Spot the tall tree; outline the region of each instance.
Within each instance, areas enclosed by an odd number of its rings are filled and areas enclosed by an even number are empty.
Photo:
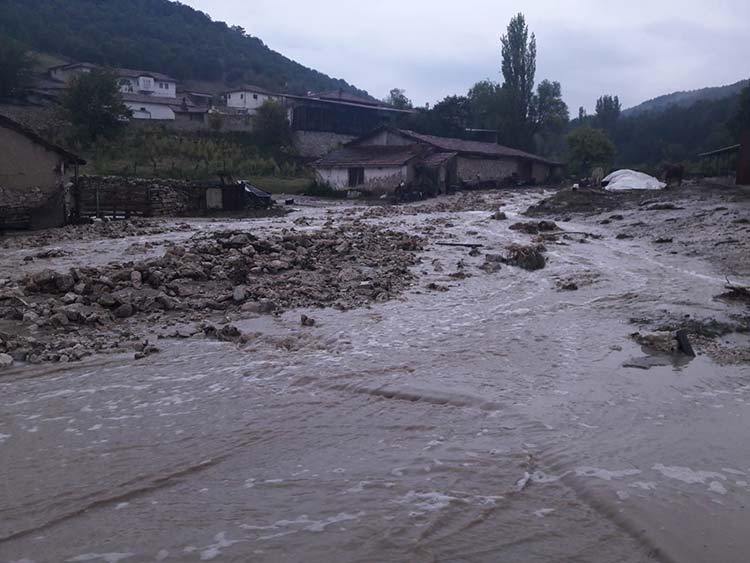
[[[398,88],[393,88],[390,92],[388,97],[384,101],[385,103],[394,107],[398,109],[412,109],[413,105],[411,101],[405,94],[405,90]]]
[[[544,80],[538,86],[533,101],[531,114],[534,134],[535,149],[542,154],[550,156],[560,156],[564,149],[564,134],[569,122],[569,112],[567,104],[562,100],[562,89],[560,83]]]
[[[739,100],[739,106],[736,114],[734,118],[730,123],[730,127],[735,137],[739,138],[744,133],[750,131],[750,85],[742,90]]]
[[[73,125],[76,139],[85,145],[91,144],[102,138],[108,139],[117,135],[125,126],[132,113],[123,102],[116,75],[111,71],[104,69],[95,69],[88,73],[81,73],[74,78],[64,96],[62,101],[64,109]]]
[[[499,122],[499,116],[501,109],[501,90],[499,85],[491,80],[483,80],[475,84],[469,91],[467,96],[468,100],[470,115],[469,125],[474,128],[491,129],[497,129]]]
[[[536,68],[536,40],[534,34],[529,35],[529,30],[524,15],[520,13],[511,19],[505,35],[501,37],[502,71],[504,82],[502,88],[503,92],[501,108],[501,124],[499,136],[505,144],[530,149],[533,134],[530,121],[530,115],[534,94],[534,87]]]
[[[29,84],[31,80],[33,67],[35,60],[21,44],[8,38],[0,37],[0,97],[11,97],[19,94],[23,88]]]
[[[604,95],[596,101],[596,115],[595,117],[597,126],[605,130],[610,134],[614,131],[620,116],[622,108],[618,96]]]

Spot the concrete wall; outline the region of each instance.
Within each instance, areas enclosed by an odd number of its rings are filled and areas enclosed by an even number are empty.
[[[272,100],[272,101],[281,102],[281,99],[277,96],[271,96],[260,93],[248,91],[241,91],[237,92],[231,92],[227,93],[226,98],[228,107],[246,109],[252,111],[256,110],[260,107],[267,101]]]
[[[549,165],[535,162],[532,166],[532,178],[535,179],[537,183],[545,183],[549,180],[551,173],[551,168]]]
[[[491,159],[469,158],[460,155],[457,159],[457,176],[460,181],[469,181],[476,180],[478,176],[482,180],[499,180],[510,176],[514,173],[518,173],[519,168],[517,159]]]
[[[352,141],[355,137],[353,136],[327,132],[299,131],[294,131],[292,137],[293,145],[302,157],[319,158],[346,143]]]
[[[133,102],[125,101],[125,104],[133,113],[132,119],[157,120],[162,120],[175,121],[175,115],[171,108],[166,105],[143,102]]]
[[[63,158],[55,152],[47,149],[13,130],[0,127],[0,205],[0,213],[5,212],[10,213],[16,209],[27,209],[30,214],[29,226],[33,228],[43,228],[63,225],[72,208],[72,203],[65,189],[65,167]]]
[[[316,168],[316,178],[319,183],[328,185],[332,188],[341,190],[348,189],[348,169],[344,168]]]
[[[10,188],[27,188],[38,187],[47,192],[56,191],[63,177],[64,169],[63,160],[60,155],[45,148],[13,130],[0,127],[0,181],[0,185]]]
[[[318,181],[338,190],[348,190],[352,189],[368,191],[374,194],[391,193],[402,183],[407,183],[413,179],[414,173],[413,166],[404,165],[399,167],[364,168],[364,184],[352,187],[349,186],[349,168],[316,168],[316,175]]]

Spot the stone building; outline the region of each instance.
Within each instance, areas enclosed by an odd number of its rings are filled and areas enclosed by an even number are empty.
[[[343,147],[330,153],[314,163],[318,180],[336,189],[354,189],[379,192],[392,191],[402,183],[424,186],[436,193],[444,193],[451,185],[463,182],[499,182],[510,179],[524,182],[545,183],[561,173],[563,165],[542,157],[493,143],[470,141],[419,134],[411,131],[382,126],[371,133],[349,142]],[[381,166],[389,154],[388,166],[399,166],[403,171],[399,174],[382,171],[387,167]],[[396,155],[400,158],[413,155],[408,161],[396,162]]]
[[[69,180],[78,174],[78,167],[86,163],[83,159],[50,142],[31,130],[6,116],[0,115],[0,227],[11,228],[43,228],[64,225],[75,212],[75,203]]]

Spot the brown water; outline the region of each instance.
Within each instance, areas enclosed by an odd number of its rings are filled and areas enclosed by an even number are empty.
[[[128,357],[104,357],[73,366],[19,367],[0,380],[0,561],[592,561],[747,561],[750,544],[747,504],[750,499],[750,370],[745,366],[719,366],[704,358],[642,370],[622,367],[623,362],[646,355],[626,337],[636,329],[627,320],[665,310],[721,318],[729,306],[713,300],[724,281],[705,263],[663,254],[632,241],[606,240],[549,248],[547,269],[535,273],[507,267],[490,276],[475,269],[465,249],[434,247],[425,253],[419,283],[400,300],[353,311],[305,311],[319,320],[315,328],[300,328],[298,310],[276,318],[246,319],[240,328],[263,333],[248,347],[204,340],[161,341],[162,353],[135,363]],[[446,213],[455,226],[444,229],[467,241],[482,236],[491,247],[529,238],[507,230],[507,223],[487,221],[488,212]],[[436,214],[381,219],[382,223],[407,230]],[[557,292],[555,276],[591,279],[576,292]],[[461,258],[476,276],[459,282],[445,276]],[[452,286],[445,294],[424,290],[429,281]],[[434,257],[446,266],[444,274],[432,270]],[[512,209],[524,209],[529,197],[518,197]],[[307,217],[324,211],[305,208]]]

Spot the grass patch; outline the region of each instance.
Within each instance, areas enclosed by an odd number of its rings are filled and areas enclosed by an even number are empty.
[[[327,185],[319,184],[311,180],[310,184],[303,193],[303,194],[307,196],[336,199],[343,199],[347,197],[347,192],[342,190],[336,190]]]
[[[252,184],[261,189],[273,194],[298,194],[305,193],[313,183],[312,179],[304,177],[289,178],[269,176],[252,176],[245,179]]]

